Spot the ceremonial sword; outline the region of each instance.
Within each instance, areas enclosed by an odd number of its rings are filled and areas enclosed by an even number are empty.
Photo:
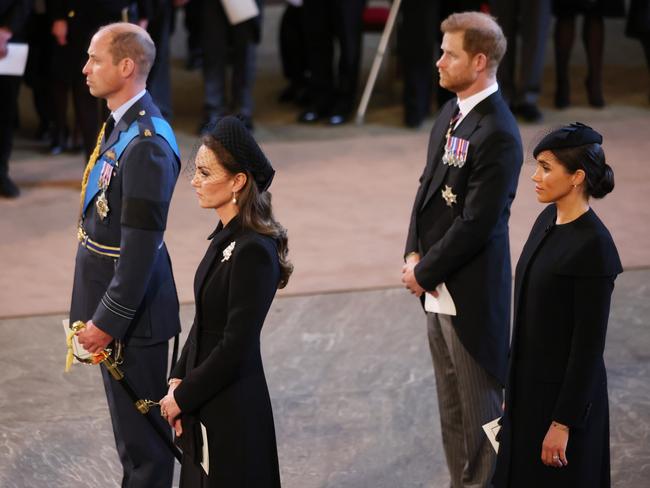
[[[144,416],[155,431],[177,460],[181,462],[182,453],[173,443],[169,437],[167,432],[150,416],[150,411],[152,407],[159,406],[159,403],[148,399],[142,399],[131,386],[123,372],[109,350],[104,349],[101,352],[94,354],[89,358],[82,358],[72,353],[77,360],[83,363],[90,364],[98,364],[103,365],[113,378],[124,390],[133,403],[138,412]],[[85,323],[81,321],[76,321],[70,327],[71,331],[71,335],[85,328]]]

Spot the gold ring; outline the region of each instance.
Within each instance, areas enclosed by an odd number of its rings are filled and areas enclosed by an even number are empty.
[[[553,455],[552,458],[554,460],[558,460],[559,458],[559,456],[557,455]]]

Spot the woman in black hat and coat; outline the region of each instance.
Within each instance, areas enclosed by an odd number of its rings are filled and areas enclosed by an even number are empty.
[[[593,488],[610,487],[609,421],[606,372],[603,357],[611,296],[615,278],[622,270],[617,250],[608,230],[589,206],[589,197],[602,198],[614,188],[613,170],[606,164],[601,135],[589,127],[576,123],[554,131],[541,140],[534,150],[537,166],[533,178],[538,201],[549,204],[535,222],[517,265],[515,280],[514,323],[509,374],[496,470],[493,482],[495,487]]]
[[[178,362],[172,371],[168,395],[161,400],[161,413],[174,427],[183,454],[180,487],[280,487],[280,481],[273,415],[260,352],[260,331],[277,289],[285,286],[293,268],[287,259],[287,237],[285,229],[274,219],[268,189],[275,171],[242,122],[235,117],[224,117],[204,137],[195,159],[196,170],[192,181],[201,207],[215,209],[220,222],[209,238],[211,242],[195,276],[194,286],[196,307],[195,320]],[[207,438],[208,457],[201,455]]]

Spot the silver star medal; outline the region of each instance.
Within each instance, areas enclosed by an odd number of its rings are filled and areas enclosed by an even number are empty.
[[[106,191],[110,183],[113,172],[113,165],[108,160],[114,161],[115,157],[115,152],[111,150],[106,153],[103,163],[101,174],[98,183],[101,192],[95,203],[97,213],[101,220],[104,220],[107,216],[110,210],[106,196]]]
[[[462,168],[466,161],[469,147],[469,141],[467,140],[449,135],[446,142],[442,160],[444,164],[451,166],[455,166],[459,168]]]
[[[453,190],[451,186],[445,185],[445,189],[441,191],[442,197],[445,201],[447,205],[451,207],[454,203],[457,203],[457,195],[453,193]]]

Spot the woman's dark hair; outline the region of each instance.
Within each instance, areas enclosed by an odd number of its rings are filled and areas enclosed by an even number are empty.
[[[613,190],[615,183],[613,170],[606,162],[605,155],[601,145],[596,143],[577,146],[555,149],[550,150],[571,175],[581,168],[585,173],[585,192],[588,197],[602,198]]]
[[[218,141],[209,135],[205,135],[201,142],[215,153],[220,164],[231,174],[243,173],[247,175],[247,181],[237,197],[240,218],[243,227],[273,238],[277,245],[280,269],[280,277],[278,288],[283,288],[287,285],[289,278],[293,271],[293,265],[288,259],[288,238],[286,229],[274,218],[271,201],[271,194],[267,191],[260,191],[252,174],[241,166],[227,149]]]

